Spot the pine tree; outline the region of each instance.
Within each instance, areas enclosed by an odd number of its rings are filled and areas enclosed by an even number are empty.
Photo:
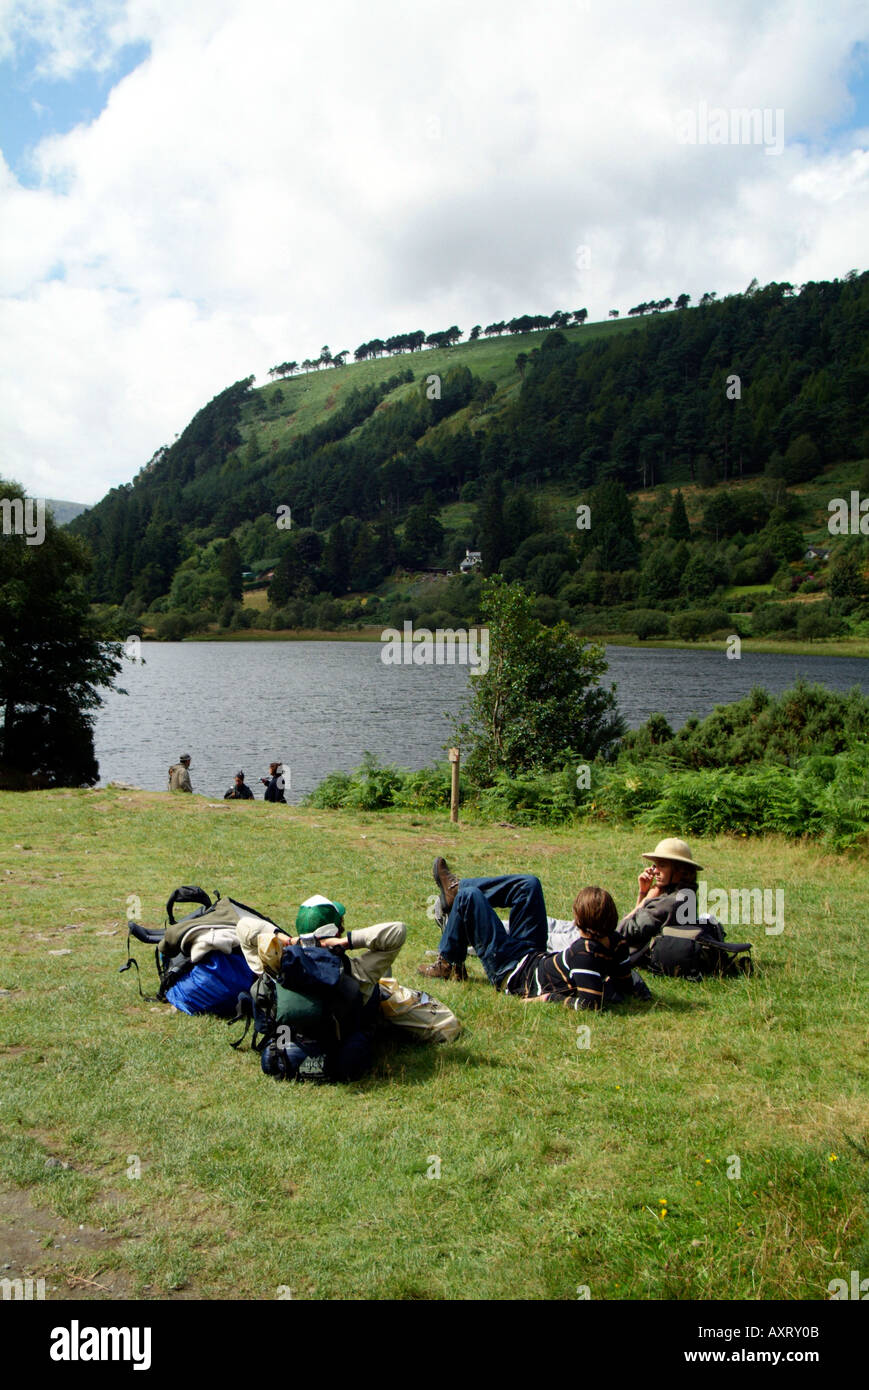
[[[591,514],[591,524],[589,534],[594,546],[601,551],[600,568],[605,571],[622,571],[636,567],[638,556],[638,546],[630,501],[623,485],[614,479],[596,485],[590,492],[589,503]]]
[[[689,541],[691,537],[691,532],[683,497],[681,490],[677,490],[674,497],[668,525],[668,536],[675,541]]]
[[[351,552],[349,539],[343,519],[331,528],[324,554],[324,566],[329,580],[331,592],[336,595],[345,594],[349,586]]]
[[[500,474],[495,474],[487,482],[477,513],[477,539],[482,558],[482,566],[484,574],[491,575],[497,571],[507,552],[504,518],[503,486]]]
[[[0,533],[0,785],[23,786],[73,786],[95,783],[99,770],[94,753],[92,712],[101,704],[100,688],[111,688],[121,669],[121,642],[92,616],[84,585],[91,564],[83,543],[56,526],[50,512],[45,513],[45,536],[40,544],[28,544],[25,535]],[[24,498],[19,486],[0,482],[0,496],[11,499]]]
[[[236,541],[231,537],[225,542],[220,555],[218,567],[220,573],[227,581],[231,598],[236,601],[241,601],[243,589],[241,555]]]

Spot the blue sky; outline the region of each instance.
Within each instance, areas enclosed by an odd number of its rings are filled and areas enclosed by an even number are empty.
[[[40,71],[45,55],[45,44],[26,38],[15,53],[0,63],[0,149],[6,162],[22,184],[31,185],[36,182],[30,160],[32,149],[47,135],[64,135],[78,125],[91,123],[103,110],[113,87],[146,59],[150,47],[142,41],[125,45],[105,69],[80,68],[69,76],[42,75]]]
[[[35,494],[91,502],[130,478],[220,389],[253,373],[262,384],[272,364],[399,333],[587,306],[591,322],[650,298],[741,292],[753,278],[804,283],[865,269],[869,232],[869,11],[864,0],[666,0],[551,0],[536,8],[518,0],[332,0],[324,7],[279,0],[0,0],[0,146],[9,174],[0,173],[0,432],[4,470]],[[783,147],[680,141],[676,120],[703,107],[784,111]]]
[[[831,125],[828,135],[839,135],[858,130],[869,130],[869,44],[862,42],[853,44],[846,66],[847,86],[852,102],[852,109],[843,121]]]

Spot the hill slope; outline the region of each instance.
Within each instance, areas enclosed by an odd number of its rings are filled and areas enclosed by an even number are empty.
[[[276,601],[376,589],[401,563],[412,568],[455,566],[469,543],[484,550],[484,567],[497,570],[531,537],[552,527],[544,509],[534,516],[522,493],[547,490],[568,499],[606,482],[632,490],[685,481],[707,487],[766,471],[786,484],[802,484],[827,466],[869,453],[864,407],[869,394],[869,274],[803,287],[799,294],[780,284],[635,323],[625,321],[466,343],[313,372],[253,392],[251,379],[234,384],[202,409],[172,447],[158,452],[131,486],[115,490],[73,526],[95,549],[93,596],[138,611],[153,606],[214,616],[239,597],[240,571],[286,562]],[[616,573],[638,569],[637,552],[612,494],[598,493],[595,528],[603,511],[609,523],[574,555],[578,566]],[[714,542],[755,532],[778,502],[764,498],[749,511],[710,523]],[[553,565],[538,591],[555,598],[556,576]],[[615,599],[637,599],[638,587],[622,585]],[[765,560],[754,568],[762,583],[773,573]],[[506,493],[521,496],[510,519]],[[233,545],[222,560],[222,541],[232,535]],[[766,548],[781,563],[795,556]],[[292,524],[292,536],[282,534],[281,517]],[[653,585],[647,585],[646,602],[657,601]]]

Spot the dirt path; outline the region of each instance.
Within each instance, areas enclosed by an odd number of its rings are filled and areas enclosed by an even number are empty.
[[[74,1225],[46,1209],[33,1206],[25,1190],[14,1188],[0,1188],[0,1280],[34,1280],[33,1297],[37,1296],[37,1280],[44,1279],[44,1300],[126,1299],[135,1296],[128,1277],[108,1267],[95,1275],[84,1276],[75,1272],[79,1257],[84,1252],[113,1251],[121,1239],[96,1228]],[[15,1286],[8,1295],[4,1284],[1,1298],[16,1296]]]

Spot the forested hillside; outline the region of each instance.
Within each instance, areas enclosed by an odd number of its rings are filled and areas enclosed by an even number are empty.
[[[421,605],[401,583],[410,572],[456,570],[467,548],[482,551],[482,569],[524,581],[539,597],[541,614],[603,631],[629,620],[645,636],[672,630],[673,617],[715,606],[719,626],[730,622],[722,599],[731,587],[766,586],[774,599],[811,585],[846,603],[822,614],[834,628],[861,607],[865,569],[860,540],[800,571],[808,538],[818,539],[832,482],[810,497],[812,480],[841,463],[856,487],[853,464],[869,455],[869,275],[853,272],[840,282],[756,287],[718,302],[708,294],[699,308],[641,305],[631,312],[639,322],[582,326],[526,333],[531,317],[488,326],[489,338],[453,346],[458,329],[435,335],[428,351],[414,334],[362,344],[354,367],[330,357],[300,376],[254,391],[251,378],[235,383],[203,408],[171,447],[159,450],[131,484],[117,489],[70,525],[93,548],[92,598],[122,607],[127,623],[140,616],[166,637],[205,627],[251,625],[253,609],[241,605],[244,587],[269,574],[267,626],[322,626],[424,612],[456,619],[473,618],[474,577],[445,579]],[[770,630],[797,630],[779,603]],[[844,563],[849,575],[829,583],[828,560]],[[576,506],[589,506],[588,524],[577,529]],[[684,636],[698,635],[696,620],[684,619]]]

